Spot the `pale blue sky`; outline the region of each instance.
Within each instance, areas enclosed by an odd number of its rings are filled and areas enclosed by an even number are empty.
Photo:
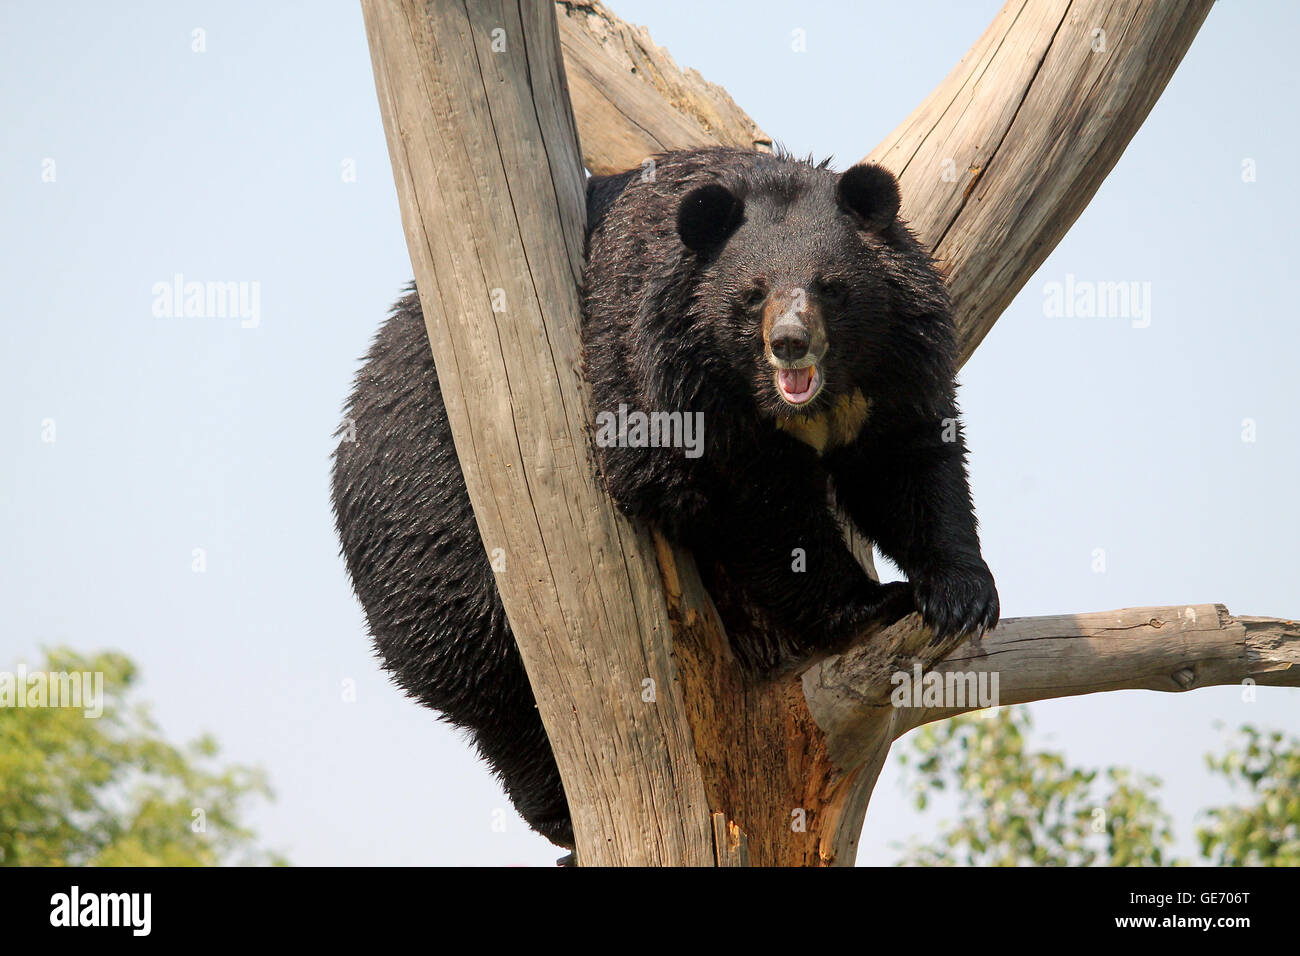
[[[58,4],[9,0],[0,9],[0,222],[0,279],[10,306],[0,339],[0,669],[46,644],[125,649],[144,669],[143,692],[174,739],[212,730],[231,759],[266,766],[280,799],[254,815],[263,838],[298,863],[551,863],[559,853],[508,812],[505,832],[493,832],[493,811],[509,804],[460,738],[392,689],[375,664],[337,552],[328,503],[328,453],[357,359],[410,272],[357,2]],[[960,377],[984,544],[1008,616],[1217,601],[1238,613],[1300,617],[1295,543],[1300,536],[1295,249],[1299,6],[1261,1],[1218,4],[1152,115],[1082,217],[1009,309]],[[762,126],[796,152],[833,153],[840,168],[865,155],[948,71],[995,14],[996,0],[900,3],[613,1],[612,8],[730,93]],[[1253,705],[1231,687],[1177,696],[1133,691],[1035,706],[1040,738],[1086,764],[1122,763],[1159,776],[1186,849],[1196,809],[1227,794],[1206,775],[1200,755],[1219,744],[1215,721],[1300,729],[1297,692],[1263,689]],[[260,283],[260,322],[153,316],[151,287],[179,272],[192,279]],[[1044,287],[1066,278],[1151,283],[1151,323],[1044,316]],[[871,804],[860,862],[892,862],[891,841],[934,828],[908,808],[891,764]],[[207,573],[192,573],[192,549],[206,549]],[[790,51],[794,28],[806,30],[807,53]],[[206,53],[191,52],[193,29],[206,30]],[[1242,182],[1242,160],[1255,160],[1258,181]],[[1106,549],[1106,573],[1093,573],[1093,549]],[[41,442],[43,420],[55,420],[57,441]],[[1245,418],[1256,422],[1257,441],[1241,441]],[[356,703],[342,700],[345,680],[356,681]],[[54,159],[55,182],[42,182],[44,160]],[[356,182],[343,182],[344,161],[355,161]]]

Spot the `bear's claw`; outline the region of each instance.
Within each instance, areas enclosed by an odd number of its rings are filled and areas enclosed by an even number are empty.
[[[931,645],[958,635],[981,635],[997,625],[1000,613],[999,600],[993,577],[981,560],[977,565],[950,565],[942,567],[918,580],[914,586],[916,605],[924,622],[932,630]]]

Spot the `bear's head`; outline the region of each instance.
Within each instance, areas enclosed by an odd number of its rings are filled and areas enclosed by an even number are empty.
[[[828,416],[841,409],[887,399],[923,405],[950,385],[953,372],[953,335],[949,301],[941,275],[898,218],[900,195],[896,178],[881,166],[861,163],[840,174],[810,163],[770,158],[745,175],[719,178],[689,191],[678,206],[677,235],[697,264],[692,310],[707,327],[728,368],[746,382],[760,414],[785,427]]]

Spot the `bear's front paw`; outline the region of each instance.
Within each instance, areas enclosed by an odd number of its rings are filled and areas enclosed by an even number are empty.
[[[981,633],[997,624],[1000,612],[998,595],[993,577],[984,562],[977,558],[974,563],[955,563],[942,565],[919,577],[913,586],[916,604],[924,622],[933,632],[932,643],[957,635]]]

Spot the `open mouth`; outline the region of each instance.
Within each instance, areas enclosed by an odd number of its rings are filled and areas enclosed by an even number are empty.
[[[797,406],[807,404],[817,395],[823,385],[823,379],[819,369],[814,364],[803,368],[793,369],[777,369],[775,378],[777,390],[783,400],[788,404]]]

